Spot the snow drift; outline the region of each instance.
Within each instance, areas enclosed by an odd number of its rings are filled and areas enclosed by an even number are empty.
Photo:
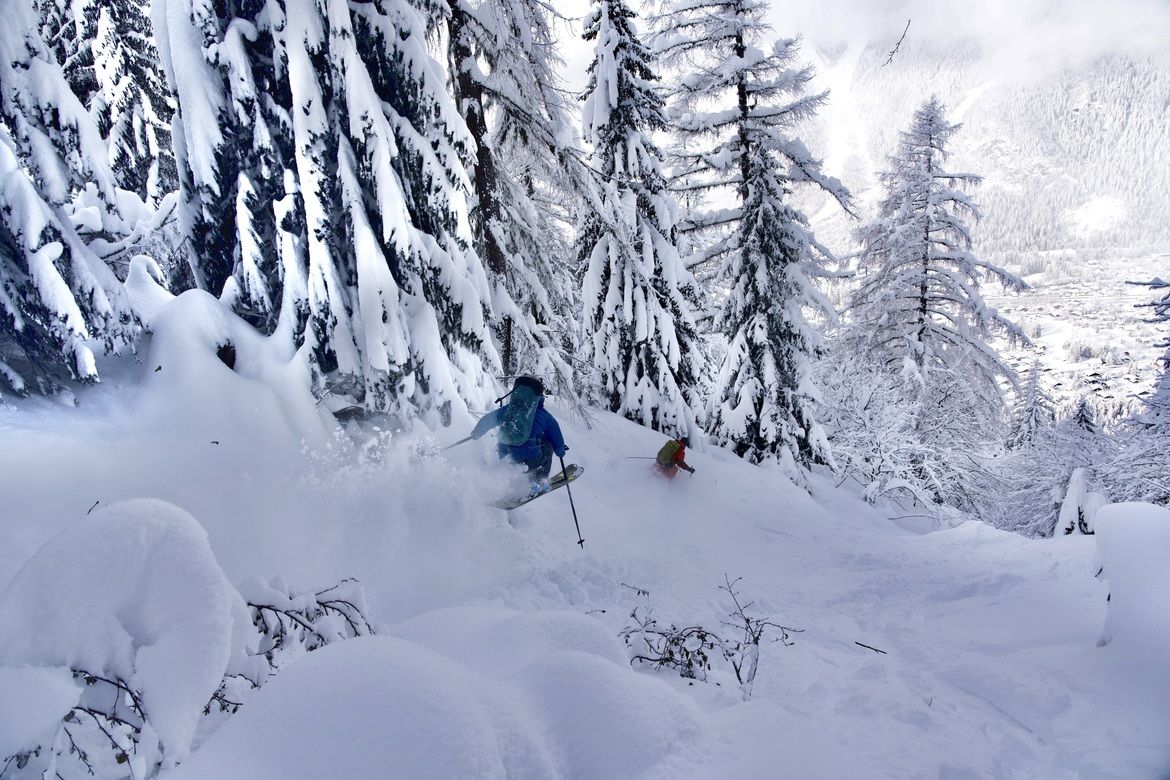
[[[49,667],[39,689],[56,691],[53,712],[41,721],[52,725],[77,699],[62,694],[66,668],[121,680],[139,692],[168,764],[187,757],[200,716],[234,658],[242,658],[253,631],[245,605],[216,562],[202,526],[188,513],[157,499],[124,501],[96,511],[50,540],[19,571],[0,596],[0,670],[4,667]],[[18,717],[12,708],[25,705],[6,696],[0,710],[2,721]]]
[[[664,759],[679,741],[698,733],[697,706],[658,679],[631,674],[617,640],[598,622],[581,615],[561,612],[527,615],[491,608],[443,610],[404,625],[404,633],[427,637],[430,648],[400,638],[366,637],[332,645],[305,656],[264,687],[185,764],[166,776],[167,780],[232,776],[245,766],[253,780],[335,777],[554,778],[608,778],[636,775]],[[447,655],[468,659],[465,665]],[[561,649],[576,646],[591,650]]]
[[[168,427],[197,432],[208,440],[247,437],[273,449],[297,452],[303,440],[322,441],[328,425],[311,395],[307,364],[277,337],[264,337],[213,296],[198,289],[185,292],[159,308],[160,291],[151,286],[153,281],[143,267],[132,276],[135,307],[149,316],[153,332],[143,401],[148,419],[167,422]],[[182,417],[175,419],[175,409],[183,409]]]
[[[1101,559],[1101,576],[1108,581],[1110,593],[1102,644],[1111,643],[1137,650],[1147,659],[1164,658],[1170,643],[1170,581],[1166,576],[1170,569],[1170,510],[1150,504],[1134,502],[1107,505],[1095,517],[1096,533]]]

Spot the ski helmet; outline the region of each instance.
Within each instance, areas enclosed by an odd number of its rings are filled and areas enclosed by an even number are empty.
[[[544,396],[544,390],[543,383],[539,379],[529,376],[517,376],[514,381],[513,390],[522,387],[527,387],[533,390],[537,396]]]

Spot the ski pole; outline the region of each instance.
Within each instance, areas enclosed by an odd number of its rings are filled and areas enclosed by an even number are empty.
[[[657,460],[657,457],[639,456],[627,456],[627,459],[644,459]]]
[[[565,488],[567,492],[575,524],[579,539],[577,543],[583,548],[584,540],[580,531],[577,515],[572,497],[571,490],[563,457],[558,455],[558,458],[562,467],[562,472],[565,476]]]
[[[439,452],[444,452],[449,450],[462,444],[472,440],[473,438],[472,436],[468,436],[456,442],[441,448]]]

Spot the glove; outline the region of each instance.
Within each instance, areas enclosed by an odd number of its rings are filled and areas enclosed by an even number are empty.
[[[693,475],[696,471],[695,468],[688,466],[684,466],[689,473]]]

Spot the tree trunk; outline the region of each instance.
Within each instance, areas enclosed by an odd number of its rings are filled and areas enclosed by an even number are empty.
[[[737,92],[739,119],[737,130],[740,144],[740,168],[741,180],[738,190],[741,206],[746,207],[748,196],[748,181],[750,170],[749,140],[747,133],[747,123],[749,112],[746,83],[741,72],[738,77]],[[742,32],[736,34],[735,43],[735,55],[742,60],[746,52],[746,48]]]
[[[474,59],[466,26],[467,21],[458,0],[447,0],[451,13],[449,25],[456,102],[460,109],[476,147],[476,158],[472,177],[476,203],[470,215],[478,250],[483,255],[489,272],[496,277],[495,282],[503,285],[507,276],[506,254],[497,239],[494,228],[503,222],[497,190],[498,176],[492,151],[489,142],[484,103],[484,90],[465,65]],[[506,316],[498,331],[501,341],[501,357],[505,375],[511,375],[513,370],[512,321]]]
[[[924,367],[926,350],[926,331],[928,312],[928,286],[930,266],[930,218],[930,189],[933,185],[933,138],[931,138],[926,154],[926,162],[928,177],[924,208],[925,212],[922,257],[923,268],[919,292],[919,319],[918,338],[919,346],[915,362],[920,370]]]

